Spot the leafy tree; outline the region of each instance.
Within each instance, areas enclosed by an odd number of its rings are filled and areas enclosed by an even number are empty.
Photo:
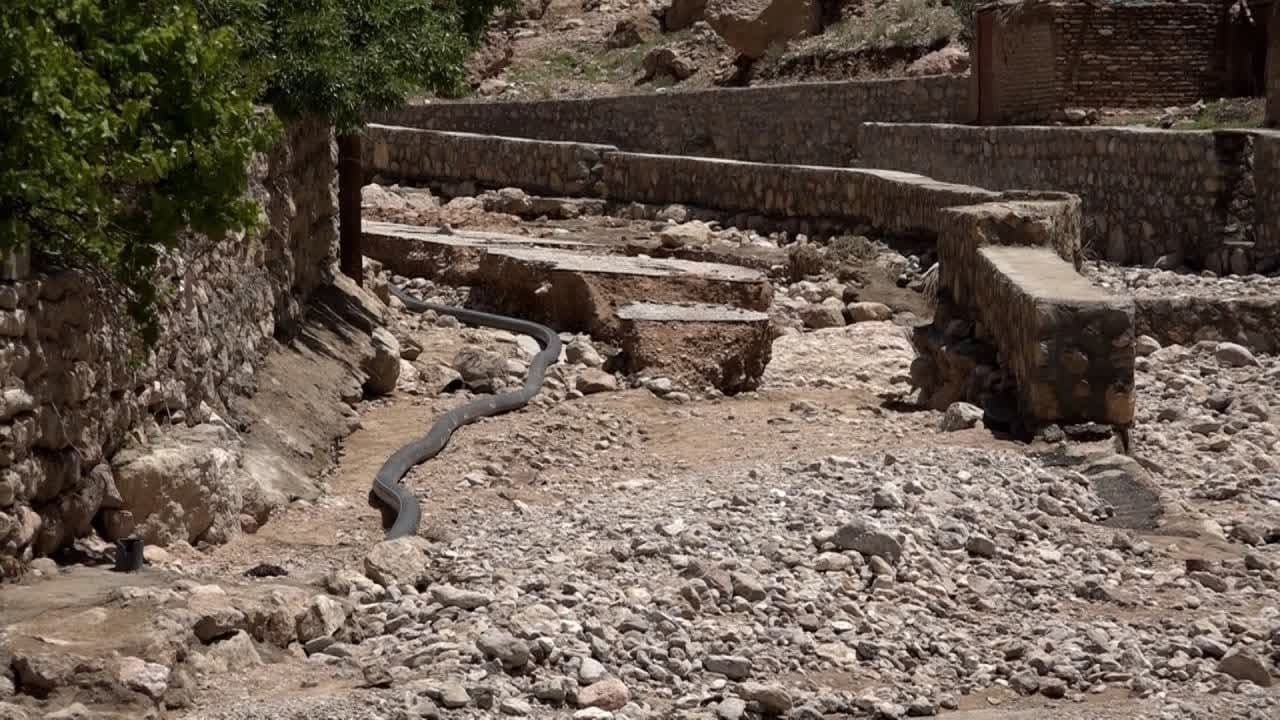
[[[27,243],[45,264],[101,268],[112,273],[124,289],[128,308],[149,343],[158,331],[152,312],[159,293],[153,271],[166,249],[177,247],[184,229],[211,234],[247,228],[255,222],[259,210],[246,199],[246,165],[253,152],[269,146],[272,120],[252,108],[254,92],[240,66],[241,55],[235,36],[225,30],[203,31],[192,8],[171,0],[24,0],[0,3],[0,250],[10,251]]]
[[[235,26],[245,49],[244,74],[263,78],[266,86],[262,99],[285,117],[319,114],[335,124],[339,135],[339,174],[341,217],[342,270],[351,277],[360,278],[360,165],[359,131],[364,113],[398,107],[413,95],[423,91],[452,96],[463,89],[465,61],[477,45],[494,10],[511,5],[513,0],[199,0],[200,13],[213,25]]]
[[[958,36],[966,45],[972,44],[975,34],[977,8],[986,2],[984,0],[952,0],[952,7],[960,21],[960,30]]]

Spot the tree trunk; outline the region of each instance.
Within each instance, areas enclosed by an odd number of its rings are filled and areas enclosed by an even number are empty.
[[[361,138],[358,132],[337,135],[338,155],[339,213],[339,263],[341,272],[362,285],[363,280],[362,261],[361,194],[363,176],[361,162]]]

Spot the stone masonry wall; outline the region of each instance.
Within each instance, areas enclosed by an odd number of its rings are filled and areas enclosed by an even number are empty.
[[[1166,254],[1180,257],[1192,266],[1237,273],[1274,268],[1280,259],[1275,212],[1264,198],[1277,191],[1276,141],[1270,133],[1234,131],[1177,132],[1135,128],[988,127],[866,123],[859,141],[861,166],[907,170],[943,180],[994,188],[1022,188],[1063,191],[1078,194],[1083,200],[1083,240],[1098,257],[1126,264],[1151,264]]]
[[[1252,177],[1255,196],[1254,205],[1253,239],[1257,256],[1269,260],[1261,264],[1265,270],[1280,267],[1280,131],[1260,131],[1252,135]]]
[[[532,192],[565,195],[598,194],[603,154],[617,149],[610,146],[457,133],[430,131],[380,125],[367,125],[362,145],[364,170],[369,174],[399,179],[428,178],[447,181],[469,181],[492,187],[519,186]]]
[[[976,187],[943,182],[909,172],[743,162],[710,158],[669,156],[623,152],[610,146],[506,138],[369,125],[364,146],[367,173],[408,182],[473,181],[484,187],[517,187],[530,191],[597,197],[613,201],[661,204],[680,203],[727,212],[753,212],[768,216],[842,219],[890,233],[935,236],[943,225],[939,213],[943,208],[1005,199],[1040,200],[1053,211],[1059,225],[1072,239],[1060,244],[1062,256],[1073,260],[1079,253],[1080,204],[1074,196],[1049,192],[1016,192],[1004,194]]]
[[[312,120],[290,126],[286,137],[271,154],[255,158],[250,169],[252,195],[263,203],[268,227],[255,235],[218,238],[192,237],[164,273],[175,289],[163,312],[161,339],[149,353],[143,354],[108,284],[91,274],[67,271],[0,285],[0,576],[6,559],[49,553],[88,531],[100,509],[120,507],[108,461],[140,425],[157,422],[198,423],[225,409],[228,398],[253,390],[255,368],[274,333],[289,331],[300,318],[306,296],[329,278],[335,240],[336,164],[330,128]]]
[[[889,122],[966,122],[970,120],[968,79],[960,75],[882,80],[815,83],[556,101],[483,103],[441,103],[413,106],[371,117],[369,122],[418,128],[470,132],[492,135],[615,145],[630,151],[674,155],[701,155],[764,162],[846,166],[855,155],[858,123],[873,120]]]
[[[1021,414],[1042,423],[1091,420],[1127,426],[1133,418],[1133,301],[1111,295],[1094,287],[1077,272],[1081,258],[1073,252],[1071,220],[1051,201],[1008,201],[945,209],[938,242],[939,264],[938,292],[944,303],[957,305],[965,315],[978,321],[971,335],[996,347],[1002,364],[1016,377]],[[930,338],[947,331],[945,312],[930,328],[917,332],[918,345],[934,365],[955,365],[944,357],[960,337],[939,344]],[[948,378],[938,384],[956,385]]]

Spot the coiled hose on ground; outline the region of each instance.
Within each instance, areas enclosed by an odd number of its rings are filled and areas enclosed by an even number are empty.
[[[407,309],[414,312],[432,311],[454,317],[464,324],[500,329],[533,337],[543,349],[532,359],[523,387],[513,392],[483,396],[447,412],[438,418],[424,436],[404,446],[391,455],[376,474],[372,489],[373,495],[396,513],[395,519],[386,533],[387,540],[416,534],[421,518],[421,512],[416,496],[400,482],[413,467],[433,457],[443,450],[454,431],[479,419],[508,412],[525,406],[541,389],[547,368],[559,361],[561,342],[557,333],[543,325],[509,317],[425,302],[415,299],[401,288],[392,285],[391,292],[402,301]]]

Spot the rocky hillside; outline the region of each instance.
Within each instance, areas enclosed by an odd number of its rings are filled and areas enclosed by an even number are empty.
[[[572,97],[826,79],[848,79],[967,71],[968,56],[961,37],[962,22],[948,0],[521,0],[520,7],[494,21],[483,48],[472,61],[470,81],[474,96],[503,99]]]

